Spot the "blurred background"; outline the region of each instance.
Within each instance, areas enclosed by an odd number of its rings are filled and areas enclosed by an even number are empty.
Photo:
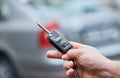
[[[113,60],[119,60],[120,58],[120,4],[120,0],[0,0],[0,78],[67,78],[64,71],[63,66],[64,61],[60,60],[48,59],[45,55],[47,50],[52,49],[54,49],[48,42],[46,39],[47,34],[37,26],[37,22],[43,25],[50,31],[55,30],[59,31],[65,35],[69,40],[93,46],[100,50],[101,53],[105,56]]]

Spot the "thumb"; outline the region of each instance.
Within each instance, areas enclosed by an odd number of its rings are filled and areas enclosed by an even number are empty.
[[[71,45],[72,43],[72,48],[75,49],[81,48],[83,45],[79,43],[70,41]]]
[[[70,50],[64,55],[62,57],[63,60],[76,60],[78,57],[79,59],[79,57],[81,53],[80,54],[80,49],[72,49]]]

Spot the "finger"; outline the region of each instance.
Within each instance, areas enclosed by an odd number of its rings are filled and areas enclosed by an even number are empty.
[[[69,69],[74,67],[74,65],[72,61],[67,61],[69,62],[64,63],[64,68],[65,70],[69,70]]]
[[[63,54],[58,51],[53,50],[49,50],[46,54],[47,57],[50,58],[61,59],[62,55]]]
[[[74,75],[74,70],[72,69],[68,69],[70,70],[66,71],[66,76],[67,74],[68,78],[75,78]]]

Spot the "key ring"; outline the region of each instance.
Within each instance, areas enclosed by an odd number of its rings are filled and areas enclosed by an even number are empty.
[[[75,74],[75,78],[80,78],[80,76],[77,70],[77,65],[76,61],[73,61],[74,65],[73,69],[74,69]]]

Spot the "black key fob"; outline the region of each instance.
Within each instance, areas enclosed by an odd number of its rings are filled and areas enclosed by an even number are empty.
[[[61,52],[61,53],[66,54],[66,52],[72,48],[72,46],[69,42],[63,35],[56,31],[53,31],[49,34],[48,34],[47,38],[50,43],[57,49]]]

